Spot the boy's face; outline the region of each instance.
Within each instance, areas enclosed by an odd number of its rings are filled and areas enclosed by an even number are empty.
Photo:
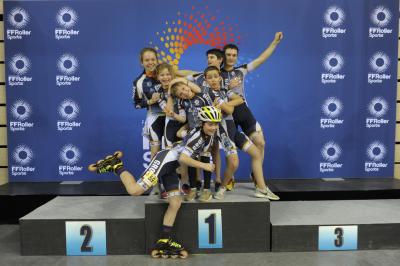
[[[226,62],[224,63],[228,66],[232,66],[236,65],[237,61],[238,53],[236,49],[227,48],[225,52],[225,56]]]
[[[216,132],[219,126],[219,123],[213,122],[203,122],[203,130],[205,134],[209,136],[213,136]]]
[[[162,87],[167,87],[171,81],[172,80],[172,76],[168,69],[167,68],[163,68],[165,69],[161,70],[157,77],[157,78],[161,83],[164,86]]]
[[[181,99],[189,99],[193,98],[194,94],[188,86],[184,84],[179,84],[176,89],[175,96]]]
[[[220,66],[222,62],[222,57],[221,59],[217,59],[219,58],[215,55],[213,54],[208,54],[207,57],[207,62],[208,66],[217,66],[215,67],[220,68]]]
[[[218,71],[216,70],[209,70],[211,71],[207,71],[206,76],[206,81],[208,85],[209,85],[211,89],[216,90],[220,90],[221,82],[222,79]]]
[[[156,55],[152,52],[150,51],[146,51],[143,55],[141,64],[144,68],[146,72],[152,72],[154,71],[156,66],[157,66],[157,59]]]

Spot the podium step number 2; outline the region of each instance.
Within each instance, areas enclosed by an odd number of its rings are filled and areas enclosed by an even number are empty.
[[[223,248],[222,224],[222,216],[221,209],[198,209],[198,232],[199,248]]]
[[[69,256],[90,256],[107,255],[106,244],[106,225],[105,221],[66,221],[65,225],[66,231],[66,254]]]

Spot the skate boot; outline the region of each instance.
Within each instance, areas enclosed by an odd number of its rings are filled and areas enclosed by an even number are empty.
[[[114,155],[110,155],[108,156],[104,159],[100,160],[95,164],[93,164],[89,165],[88,169],[93,172],[95,171],[100,174],[108,172],[112,172],[116,173],[119,169],[123,167],[123,163],[120,159],[122,156],[122,152],[115,152]]]
[[[166,238],[164,239],[159,239],[156,244],[155,248],[151,251],[151,256],[154,258],[186,258],[188,257],[188,253],[181,244],[180,244],[171,238]]]

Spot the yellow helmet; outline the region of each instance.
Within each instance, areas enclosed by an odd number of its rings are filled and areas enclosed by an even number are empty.
[[[222,115],[221,110],[213,106],[204,106],[199,110],[198,115],[199,119],[204,122],[221,122],[222,118]]]

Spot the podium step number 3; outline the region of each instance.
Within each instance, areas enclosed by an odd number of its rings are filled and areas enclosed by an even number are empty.
[[[357,250],[358,244],[357,245],[358,239],[358,226],[319,226],[319,250]]]
[[[223,248],[222,224],[222,216],[221,209],[198,209],[198,230],[199,248],[211,248],[209,249],[218,248]]]
[[[66,221],[65,225],[66,231],[66,254],[69,256],[90,256],[107,255],[106,244],[106,225],[105,221]]]

